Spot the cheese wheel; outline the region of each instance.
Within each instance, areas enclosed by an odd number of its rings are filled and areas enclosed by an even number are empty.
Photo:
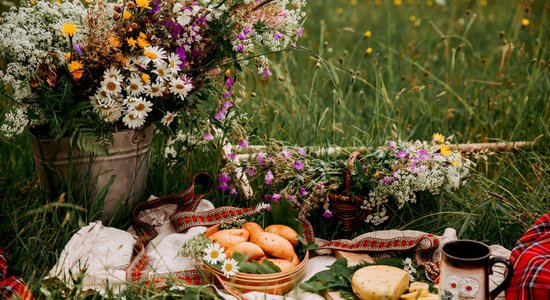
[[[398,300],[401,295],[407,290],[409,283],[409,274],[404,270],[394,267],[382,265],[375,265],[362,268],[355,272],[352,277],[352,290],[357,297],[362,300]]]

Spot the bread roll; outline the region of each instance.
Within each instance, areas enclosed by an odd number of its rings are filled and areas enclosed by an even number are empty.
[[[233,253],[238,252],[248,256],[248,261],[251,261],[256,260],[265,256],[265,254],[263,250],[257,245],[253,243],[249,242],[243,242],[233,246],[226,250],[226,254],[228,258],[232,257]]]
[[[212,242],[216,242],[226,249],[228,249],[235,245],[242,243],[247,241],[249,237],[249,232],[245,229],[225,229],[227,230],[222,230],[212,234],[209,238]]]

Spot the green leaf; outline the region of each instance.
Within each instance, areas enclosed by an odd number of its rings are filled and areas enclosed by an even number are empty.
[[[239,272],[254,274],[258,274],[260,265],[255,261],[253,262],[245,262],[241,264],[239,264]]]
[[[232,258],[236,260],[237,261],[239,266],[242,264],[243,264],[248,261],[249,256],[243,254],[238,252],[234,252],[236,253],[233,253]]]
[[[267,260],[263,260],[261,264],[259,264],[259,273],[262,274],[269,274],[281,272],[281,269],[271,261]]]

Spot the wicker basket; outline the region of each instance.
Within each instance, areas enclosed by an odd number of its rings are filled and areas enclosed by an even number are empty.
[[[363,196],[349,196],[349,194],[351,183],[351,168],[354,167],[356,159],[359,157],[360,153],[356,151],[352,153],[347,161],[344,180],[344,189],[342,194],[329,193],[330,209],[337,218],[341,220],[341,230],[345,236],[348,236],[364,223],[363,221],[370,211],[360,208],[363,204],[364,198]]]
[[[308,262],[309,256],[309,252],[306,252],[306,254],[302,261],[294,268],[288,271],[270,274],[251,274],[239,272],[234,276],[230,278],[225,277],[222,271],[207,264],[205,264],[205,269],[214,274],[220,284],[227,290],[233,294],[244,293],[254,291],[278,295],[284,295],[301,282],[305,274],[305,268]]]

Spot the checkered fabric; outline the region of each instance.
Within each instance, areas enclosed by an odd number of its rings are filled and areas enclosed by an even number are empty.
[[[514,268],[514,271],[511,282],[506,292],[506,300],[525,299],[537,299],[546,300],[550,299],[550,211],[536,221],[532,226],[520,239],[514,247],[510,256],[510,261]]]
[[[18,299],[29,300],[34,299],[32,295],[29,291],[24,281],[20,278],[15,276],[11,276],[6,279],[7,273],[7,260],[3,249],[0,247],[0,299],[10,299],[13,297]]]

